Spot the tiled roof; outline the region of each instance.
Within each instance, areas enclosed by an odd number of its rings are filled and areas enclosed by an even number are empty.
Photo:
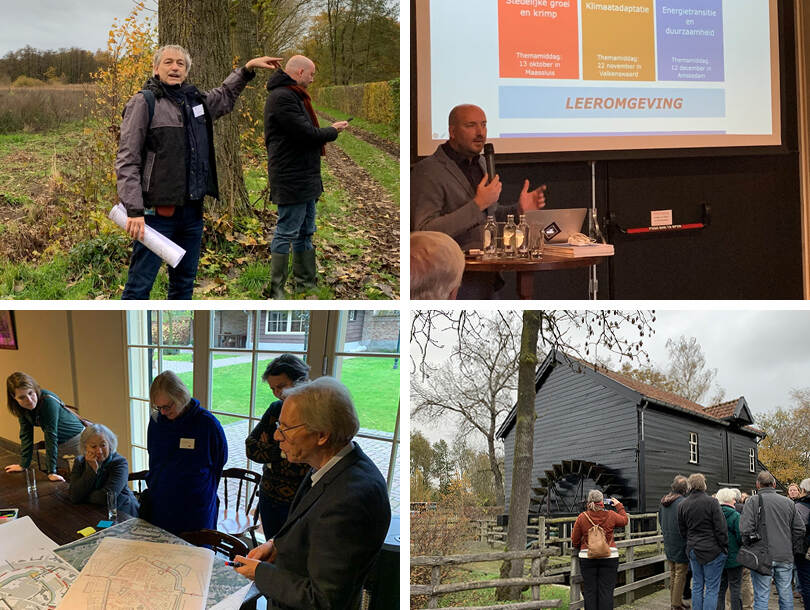
[[[739,398],[736,399],[710,406],[705,408],[705,412],[710,415],[717,418],[724,419],[722,418],[732,417],[736,408],[737,403],[739,402]]]

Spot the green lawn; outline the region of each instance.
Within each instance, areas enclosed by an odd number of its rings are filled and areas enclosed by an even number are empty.
[[[392,142],[399,143],[399,129],[387,124],[375,123],[366,120],[360,117],[354,117],[350,125],[371,133],[379,137]],[[333,108],[329,108],[318,104],[314,104],[315,109],[323,112],[337,120],[344,120],[349,118],[349,114]]]
[[[399,398],[400,369],[393,369],[393,360],[384,358],[357,358],[343,359],[340,379],[350,390],[358,413],[361,427],[391,433],[394,429]],[[251,362],[214,368],[212,382],[212,405],[203,405],[220,413],[248,414],[250,393]],[[260,417],[275,398],[267,385],[259,382],[256,393],[256,416]],[[192,387],[192,372],[178,374],[188,387]],[[220,422],[225,425],[239,420],[240,418],[218,415]],[[264,370],[271,359],[258,361],[259,374]]]

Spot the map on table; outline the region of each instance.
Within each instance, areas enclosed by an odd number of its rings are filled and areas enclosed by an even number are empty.
[[[94,608],[157,610],[173,609],[204,610],[214,554],[211,550],[203,548],[119,538],[107,537],[102,540],[60,604],[60,610],[83,610]]]
[[[112,537],[178,545],[184,545],[189,548],[196,548],[174,535],[141,519],[134,518],[99,531],[87,537],[57,548],[54,552],[77,570],[82,570],[103,539],[112,536]],[[244,598],[244,588],[251,582],[237,573],[231,568],[224,565],[224,561],[214,561],[209,584],[206,608],[211,608],[218,603],[236,594],[239,602]]]
[[[78,575],[78,571],[73,567],[54,554],[55,543],[42,533],[33,522],[29,516],[0,525],[0,540],[4,541],[0,547],[0,608],[18,610],[43,610],[56,608]]]

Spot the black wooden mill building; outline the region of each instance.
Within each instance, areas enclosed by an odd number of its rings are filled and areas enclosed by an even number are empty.
[[[621,374],[589,365],[554,349],[539,366],[535,381],[534,463],[531,482],[532,492],[531,512],[535,514],[576,514],[582,510],[589,490],[599,488],[608,495],[618,497],[629,511],[640,513],[657,511],[661,497],[666,494],[675,475],[699,472],[705,474],[710,494],[722,487],[736,487],[751,494],[755,487],[756,473],[764,467],[758,462],[758,443],[765,434],[752,427],[753,419],[744,397],[707,407]],[[512,482],[515,412],[514,407],[496,434],[505,445],[505,488],[507,513]]]

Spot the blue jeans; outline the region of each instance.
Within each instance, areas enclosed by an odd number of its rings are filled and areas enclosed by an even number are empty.
[[[201,202],[190,202],[185,205],[176,207],[173,215],[169,217],[151,214],[145,216],[145,224],[162,234],[184,249],[186,253],[175,268],[169,267],[169,284],[167,298],[191,300],[198,267],[203,227],[203,214]],[[161,258],[152,252],[137,240],[134,244],[126,286],[121,299],[128,300],[135,299],[144,300],[148,299],[156,276],[163,262]]]
[[[700,564],[693,549],[689,554],[689,561],[692,572],[692,609],[697,610],[716,610],[719,588],[727,556],[725,553],[720,553],[716,558],[705,564]]]
[[[302,252],[314,249],[311,238],[316,229],[315,219],[317,198],[303,203],[283,205],[278,205],[278,223],[271,244],[271,253],[280,253],[289,254],[291,246],[293,252]]]
[[[771,580],[775,583],[778,595],[779,605],[779,610],[793,610],[792,578],[793,562],[772,562],[772,575],[762,575],[752,570],[751,574],[754,590],[754,610],[767,610],[771,587]]]

